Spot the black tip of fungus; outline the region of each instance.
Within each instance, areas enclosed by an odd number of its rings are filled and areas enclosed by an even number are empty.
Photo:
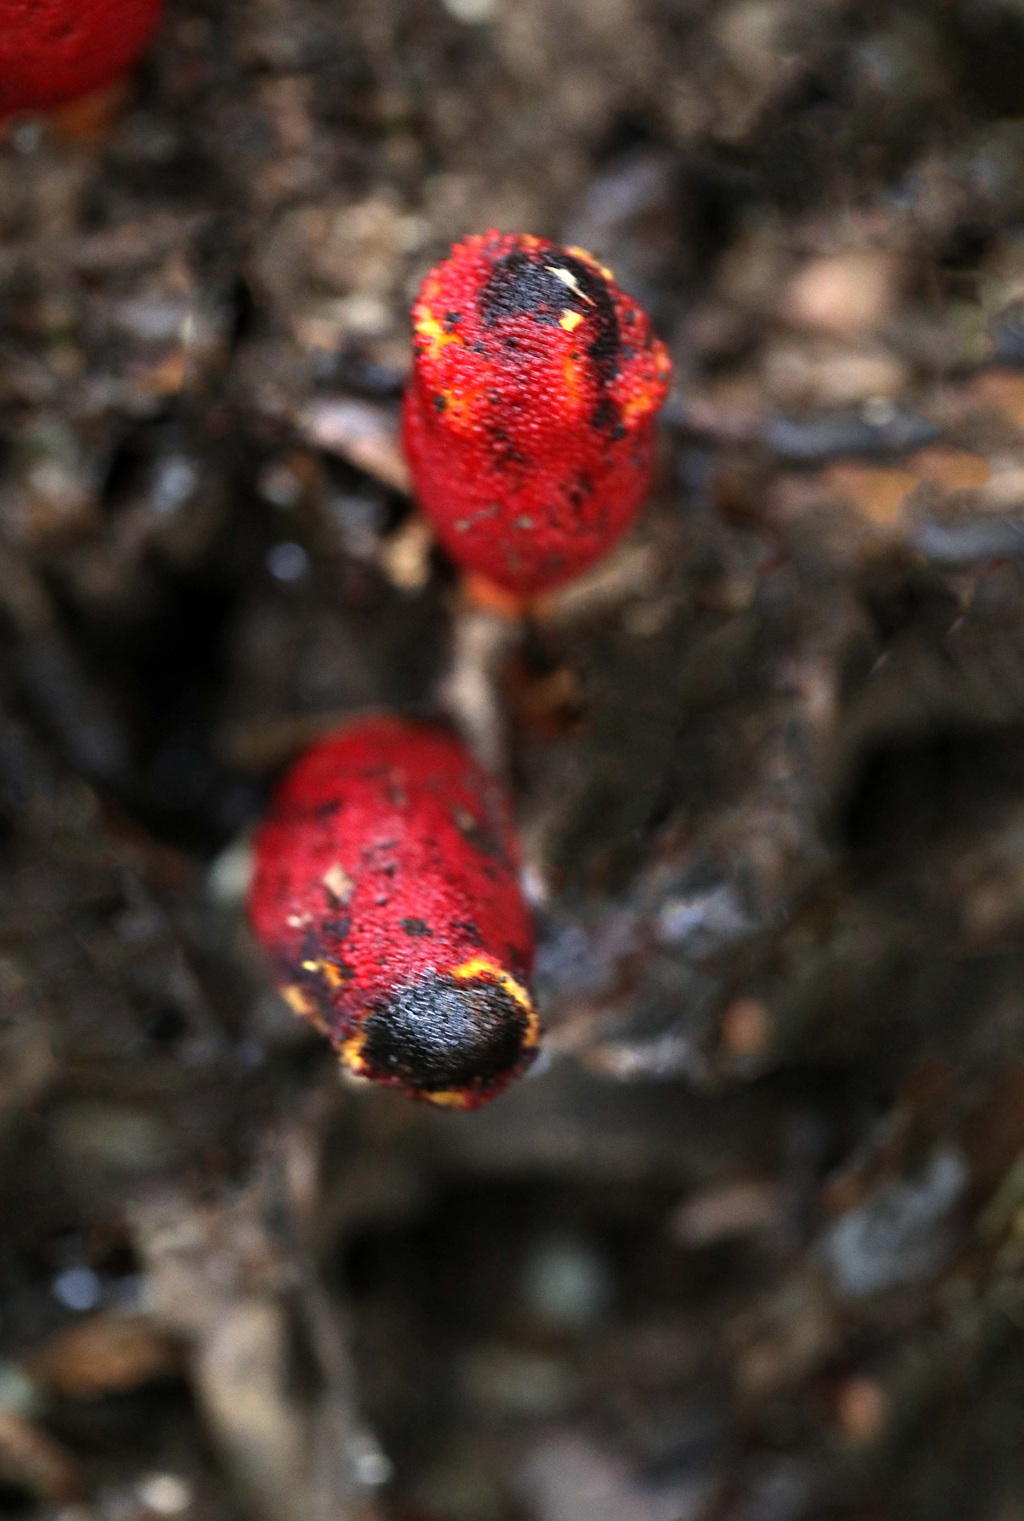
[[[404,1088],[426,1094],[467,1089],[486,1091],[504,1082],[526,1067],[533,1054],[529,1046],[529,1021],[523,1007],[499,984],[482,978],[465,980],[431,972],[413,985],[397,990],[388,1001],[371,1011],[364,1024],[360,1055],[372,1077],[398,1080]]]
[[[622,345],[615,305],[607,281],[588,263],[560,249],[539,249],[514,249],[496,261],[480,297],[480,313],[485,325],[492,326],[504,319],[528,315],[540,323],[557,324],[563,311],[570,308],[589,320],[592,337],[586,348],[601,387],[610,383],[619,372]]]

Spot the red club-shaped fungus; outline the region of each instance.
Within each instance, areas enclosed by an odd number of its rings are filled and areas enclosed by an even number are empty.
[[[536,237],[491,232],[465,239],[426,276],[412,310],[414,366],[404,405],[404,439],[418,500],[453,560],[511,592],[527,597],[568,581],[602,557],[632,522],[650,489],[655,451],[654,419],[667,391],[671,365],[665,347],[650,331],[648,317],[589,254]]]
[[[526,1068],[536,1053],[540,1026],[525,984],[533,962],[533,929],[517,878],[518,850],[510,814],[499,784],[479,767],[457,739],[440,728],[378,716],[358,722],[319,741],[297,761],[279,786],[256,840],[256,868],[248,905],[253,926],[272,958],[278,983],[290,1006],[324,1032],[352,1072],[444,1106],[470,1109],[486,1102]]]
[[[0,117],[22,111],[48,109],[111,84],[137,60],[156,27],[164,0],[0,0]]]

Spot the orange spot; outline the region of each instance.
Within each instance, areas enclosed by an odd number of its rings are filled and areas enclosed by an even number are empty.
[[[652,367],[639,381],[633,394],[625,398],[621,404],[623,421],[627,423],[634,418],[643,417],[659,408],[663,399],[663,387],[671,372],[671,362],[665,344],[654,338],[651,343],[651,353]]]
[[[610,282],[614,282],[614,276],[611,270],[601,264],[587,251],[575,245],[567,245],[566,251],[574,257],[585,263],[590,267],[600,272],[604,279]]]
[[[314,1008],[298,985],[287,985],[280,988],[281,995],[295,1014],[309,1019],[314,1017]]]
[[[531,1021],[537,1020],[530,996],[524,987],[513,978],[492,958],[482,955],[478,955],[451,969],[449,975],[459,980],[470,980],[483,976],[499,983],[526,1012]]]
[[[466,602],[474,609],[511,620],[519,620],[527,614],[533,599],[510,591],[476,572],[465,572],[462,578],[461,589]]]
[[[475,1101],[475,1096],[471,1091],[449,1090],[426,1093],[420,1095],[428,1102],[438,1107],[453,1109],[466,1109]]]
[[[479,388],[461,388],[457,390],[443,390],[439,393],[445,400],[444,421],[447,425],[462,431],[467,431],[472,427],[477,403],[481,394]]]
[[[318,1031],[327,1037],[330,1033],[327,1023],[318,1009],[306,996],[303,990],[297,985],[279,986],[279,992],[294,1013],[308,1021]]]
[[[362,1052],[365,1041],[365,1036],[362,1029],[357,1029],[355,1033],[339,1044],[338,1053],[341,1063],[358,1076],[369,1077],[369,1072],[363,1060]]]
[[[188,373],[189,360],[186,348],[179,348],[170,353],[166,358],[149,368],[139,370],[135,378],[137,386],[148,395],[157,396],[168,396],[178,394],[183,389]]]
[[[572,404],[578,404],[581,389],[580,372],[580,361],[570,354],[563,359],[563,376],[567,393]]]
[[[456,332],[449,332],[433,313],[426,298],[422,298],[413,307],[413,326],[415,334],[424,344],[431,359],[436,359],[441,350],[450,343],[462,344],[462,340]]]

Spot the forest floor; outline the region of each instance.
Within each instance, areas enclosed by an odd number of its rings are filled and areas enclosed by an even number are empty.
[[[162,32],[106,137],[70,140],[50,123],[15,121],[0,151],[0,1515],[102,1521],[1024,1521],[1024,13],[1014,0],[170,0]],[[537,990],[548,1032],[543,1062],[489,1109],[454,1116],[340,1080],[333,1056],[275,995],[243,916],[246,834],[281,766],[339,717],[379,707],[455,719],[509,779],[540,931]],[[587,246],[648,309],[676,364],[653,499],[612,559],[516,627],[470,611],[409,501],[395,420],[409,360],[408,301],[424,271],[460,234],[495,225]]]

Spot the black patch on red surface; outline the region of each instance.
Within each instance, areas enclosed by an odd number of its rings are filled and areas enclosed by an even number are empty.
[[[426,1093],[470,1089],[489,1089],[519,1072],[532,1055],[524,1050],[529,1021],[518,1003],[500,984],[482,979],[462,980],[431,972],[414,984],[400,989],[370,1012],[363,1027],[364,1039],[361,1054],[373,1077],[398,1079],[405,1088]]]
[[[619,412],[613,400],[607,396],[602,396],[596,406],[591,419],[592,426],[598,429],[610,430],[618,423]]]
[[[546,268],[552,261],[551,257],[539,256],[521,249],[515,249],[496,262],[480,297],[480,314],[486,326],[493,326],[502,320],[528,315],[547,325],[557,324],[564,309],[570,305],[572,294],[568,287]]]
[[[556,325],[566,309],[578,312],[586,319],[586,331],[593,335],[585,350],[594,369],[600,395],[591,421],[593,426],[613,433],[620,424],[620,409],[605,392],[619,372],[622,356],[622,343],[615,303],[605,279],[588,264],[563,251],[515,249],[496,262],[480,297],[480,313],[485,325],[492,326],[505,319],[529,315],[542,324]],[[578,290],[574,290],[553,271],[561,268],[572,275]]]
[[[605,279],[588,264],[563,251],[515,249],[496,262],[480,297],[480,314],[486,325],[493,326],[505,318],[529,315],[546,324],[557,324],[566,309],[576,311],[587,320],[594,335],[587,351],[606,382],[618,373],[621,342],[615,304]],[[559,278],[555,269],[563,269],[573,277],[576,290]]]
[[[431,929],[422,918],[403,918],[400,922],[401,927],[406,934],[415,937],[425,937],[433,935]]]

